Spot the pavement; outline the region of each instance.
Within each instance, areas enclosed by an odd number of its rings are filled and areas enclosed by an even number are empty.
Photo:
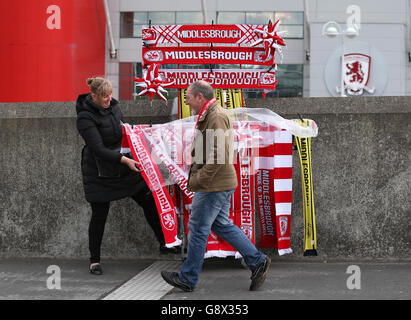
[[[79,260],[48,258],[0,258],[0,300],[83,300],[120,299],[139,300],[143,299],[178,300],[314,300],[322,299],[327,300],[411,300],[411,261],[394,262],[386,261],[367,261],[359,262],[308,260],[304,261],[277,261],[274,257],[265,282],[258,291],[252,292],[248,290],[250,283],[250,271],[243,267],[240,260],[232,258],[220,259],[214,258],[205,260],[198,284],[193,292],[188,293],[167,285],[161,278],[159,270],[165,267],[171,271],[178,271],[182,261],[178,259],[148,260],[107,260],[101,263],[105,274],[97,276],[88,273],[88,260]]]

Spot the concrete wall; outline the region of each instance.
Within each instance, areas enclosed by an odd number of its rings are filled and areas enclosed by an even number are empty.
[[[411,186],[410,151],[410,123],[411,97],[361,97],[357,98],[324,98],[248,100],[247,107],[267,107],[287,118],[297,118],[297,112],[316,121],[319,127],[319,136],[312,141],[312,156],[319,259],[365,259],[370,258],[411,259],[411,212],[409,203]],[[90,207],[84,198],[80,170],[80,153],[83,142],[75,128],[76,116],[73,102],[49,103],[0,104],[0,256],[31,256],[81,258],[88,258],[88,242],[87,231],[90,214]],[[158,245],[140,210],[132,200],[126,199],[112,203],[103,242],[102,258],[115,258],[158,257]],[[293,181],[292,247],[295,253],[280,259],[311,259],[302,257],[303,247],[302,203],[299,159],[295,151]],[[154,103],[152,107],[146,102],[122,102],[122,109],[128,123],[161,123],[171,120],[171,101],[167,108],[164,104]],[[274,250],[267,250],[270,254],[275,255]]]

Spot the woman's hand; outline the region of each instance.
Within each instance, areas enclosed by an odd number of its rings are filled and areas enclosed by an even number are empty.
[[[122,156],[121,161],[121,163],[125,164],[133,171],[139,172],[141,171],[139,167],[140,165],[141,164],[132,159],[128,158],[124,156]]]

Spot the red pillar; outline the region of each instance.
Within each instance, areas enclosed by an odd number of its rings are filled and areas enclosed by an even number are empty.
[[[101,0],[30,0],[20,1],[2,0],[0,4],[0,11],[2,15],[0,22],[0,102],[68,101],[74,101],[78,94],[89,91],[85,81],[87,77],[105,74],[105,20],[104,7]]]

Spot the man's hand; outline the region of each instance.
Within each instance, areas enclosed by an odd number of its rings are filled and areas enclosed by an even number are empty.
[[[128,158],[124,156],[122,156],[121,161],[121,163],[126,164],[132,171],[139,172],[141,171],[139,167],[140,165],[141,164],[132,159]]]

